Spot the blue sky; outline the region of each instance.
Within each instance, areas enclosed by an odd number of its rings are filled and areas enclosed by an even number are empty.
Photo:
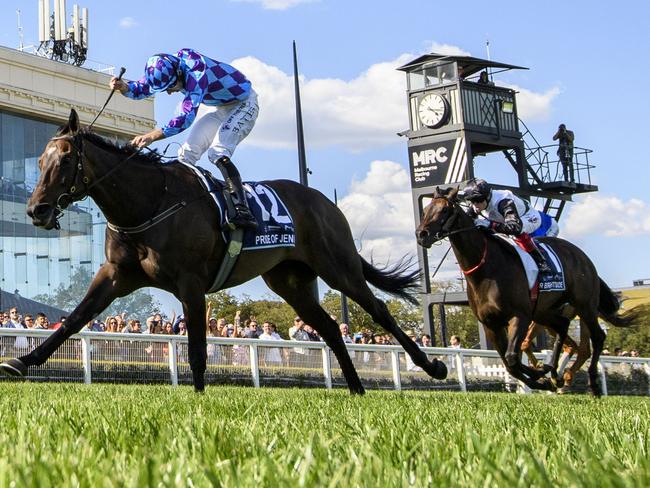
[[[603,6],[584,1],[565,2],[551,7],[542,2],[466,2],[462,4],[426,1],[237,0],[178,2],[78,0],[81,6],[90,8],[90,60],[127,68],[126,79],[139,78],[148,55],[191,47],[214,58],[235,64],[252,80],[260,96],[260,118],[250,137],[236,151],[235,159],[245,179],[298,178],[295,132],[291,41],[297,40],[299,59],[310,183],[332,199],[336,188],[341,206],[349,219],[362,253],[381,262],[415,250],[406,143],[394,133],[408,127],[404,74],[394,69],[415,56],[433,51],[486,57],[485,41],[489,39],[492,60],[529,67],[529,71],[511,71],[495,78],[496,83],[516,87],[521,116],[541,144],[549,144],[558,123],[563,122],[576,133],[576,145],[594,150],[590,159],[596,166],[591,179],[601,190],[570,203],[560,222],[562,236],[575,242],[592,258],[603,278],[614,287],[630,286],[634,278],[650,278],[650,173],[648,157],[643,150],[647,137],[650,102],[647,85],[650,75],[648,64],[650,3],[639,1],[608,2]],[[18,47],[16,8],[20,9],[26,45],[34,42],[38,36],[37,0],[2,2],[0,45]],[[485,179],[508,184],[514,182],[514,173],[505,161],[479,163],[478,170]],[[156,119],[166,123],[181,96],[160,95],[156,101]],[[234,291],[260,297],[267,291],[259,279]],[[459,273],[452,259],[442,269],[441,277],[454,280]],[[446,250],[445,245],[432,253],[433,261]],[[73,2],[66,2],[70,13]]]

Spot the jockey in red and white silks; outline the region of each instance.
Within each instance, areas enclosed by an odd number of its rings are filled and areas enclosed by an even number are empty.
[[[508,190],[493,190],[483,179],[477,179],[470,182],[464,190],[465,197],[471,204],[468,214],[474,218],[477,226],[488,227],[496,232],[514,236],[517,243],[533,257],[541,271],[551,271],[545,259],[530,236],[539,237],[545,236],[556,237],[559,233],[559,228],[557,222],[546,214],[535,209],[526,201],[518,197]]]

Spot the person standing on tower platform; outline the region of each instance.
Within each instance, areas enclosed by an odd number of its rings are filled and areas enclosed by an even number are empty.
[[[575,181],[573,162],[574,136],[573,131],[567,130],[565,124],[560,124],[556,133],[553,137],[553,140],[559,140],[557,155],[558,155],[563,169],[564,180],[574,183]]]

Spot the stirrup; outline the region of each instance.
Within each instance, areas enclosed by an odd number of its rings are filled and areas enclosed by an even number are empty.
[[[243,206],[235,206],[235,214],[229,219],[229,223],[231,227],[255,230],[258,228],[258,224],[255,218],[248,208]]]

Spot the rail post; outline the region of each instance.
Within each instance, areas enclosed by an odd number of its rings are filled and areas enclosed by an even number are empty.
[[[607,384],[606,375],[606,369],[604,365],[599,361],[597,364],[597,370],[600,377],[601,387],[603,396],[608,396]]]
[[[168,342],[168,357],[170,374],[171,382],[172,386],[178,386],[178,375],[177,352],[177,344],[176,340],[170,339]]]
[[[251,376],[252,376],[253,385],[256,389],[260,387],[259,369],[259,364],[258,349],[257,344],[252,344],[248,347],[250,347]]]
[[[459,385],[462,392],[467,392],[467,388],[466,381],[464,365],[463,356],[462,352],[457,352],[455,355],[456,366],[458,378]]]
[[[400,364],[399,360],[399,356],[400,350],[391,350],[391,362],[393,378],[394,388],[396,390],[401,390]]]
[[[329,348],[324,344],[321,350],[322,354],[322,358],[323,370],[325,386],[328,389],[332,389],[332,384],[331,363],[330,352]]]
[[[84,384],[91,384],[92,380],[91,361],[91,344],[90,337],[85,335],[81,335],[82,363],[84,375]]]

